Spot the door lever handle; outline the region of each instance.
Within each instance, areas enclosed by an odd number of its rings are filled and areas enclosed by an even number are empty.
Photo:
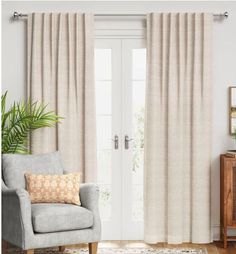
[[[129,142],[133,140],[132,137],[130,140],[128,135],[125,135],[125,149],[129,149]]]
[[[119,139],[117,134],[116,136],[115,134],[114,139],[111,140],[114,142],[114,148],[116,151],[119,147]]]

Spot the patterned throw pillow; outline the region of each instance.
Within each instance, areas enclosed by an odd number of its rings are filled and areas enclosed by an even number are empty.
[[[81,173],[72,173],[61,175],[45,175],[39,174],[25,173],[26,181],[26,187],[31,199],[31,203],[65,203],[70,204],[81,205],[79,195],[79,185]]]

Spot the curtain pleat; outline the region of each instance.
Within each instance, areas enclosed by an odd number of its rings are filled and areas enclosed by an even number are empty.
[[[178,243],[187,242],[206,243],[211,241],[210,218],[210,186],[211,146],[211,66],[212,14],[197,13],[191,14],[184,13],[152,14],[147,15],[147,77],[145,127],[144,195],[144,237],[146,242],[153,243],[159,242]]]
[[[32,153],[44,153],[59,150],[63,159],[66,171],[79,171],[83,172],[84,181],[96,181],[96,125],[95,102],[94,71],[93,15],[89,14],[69,13],[34,13],[28,16],[28,71],[27,94],[32,101],[39,101],[48,104],[48,110],[53,110],[60,116],[65,118],[54,128],[46,128],[33,132],[31,138],[30,147]]]

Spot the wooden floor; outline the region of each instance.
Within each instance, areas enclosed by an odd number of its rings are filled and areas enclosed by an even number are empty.
[[[187,244],[173,245],[169,245],[165,243],[162,243],[154,245],[150,245],[146,244],[141,241],[105,241],[100,243],[99,242],[99,247],[110,248],[108,247],[121,248],[125,248],[150,247],[154,248],[157,247],[161,247],[172,248],[176,247],[197,248],[206,248],[208,252],[208,254],[236,254],[236,242],[230,242],[228,243],[228,247],[227,249],[223,249],[222,244],[221,242],[216,242],[209,244]]]

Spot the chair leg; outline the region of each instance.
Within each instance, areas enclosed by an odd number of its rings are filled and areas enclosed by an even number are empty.
[[[3,240],[2,241],[2,254],[6,254],[7,253],[8,243],[7,241]]]
[[[92,242],[94,243],[89,243],[89,254],[97,254],[97,250],[98,244],[97,242]]]
[[[34,249],[28,249],[30,250],[26,250],[25,249],[24,254],[34,254]]]
[[[65,246],[59,246],[59,252],[64,252],[65,250]]]

